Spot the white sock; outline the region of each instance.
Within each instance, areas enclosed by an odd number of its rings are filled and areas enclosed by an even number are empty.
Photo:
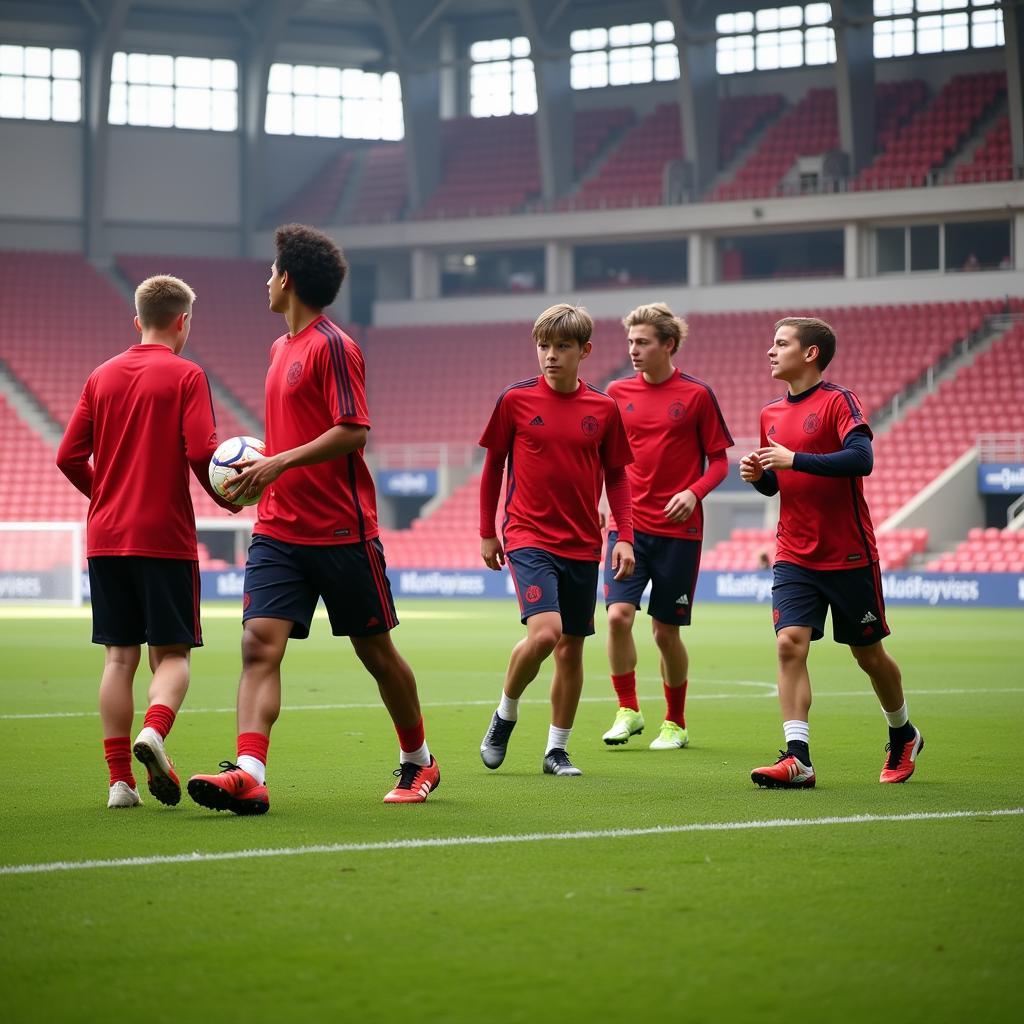
[[[908,720],[908,714],[906,701],[900,708],[892,712],[886,711],[883,707],[882,711],[890,728],[897,729],[907,724]]]
[[[265,763],[250,755],[241,755],[236,758],[238,766],[255,778],[260,785],[265,784],[266,767]]]
[[[497,713],[504,721],[517,721],[519,699],[513,699],[509,697],[503,692],[497,708]]]
[[[801,741],[806,744],[809,744],[809,723],[804,721],[793,720],[783,722],[784,734],[786,742],[793,741]]]
[[[430,765],[431,761],[431,756],[426,741],[415,751],[405,751],[400,748],[400,763],[412,763],[425,767]]]
[[[561,749],[566,750],[572,730],[572,728],[561,728],[551,725],[549,731],[546,752],[547,754],[553,749]]]

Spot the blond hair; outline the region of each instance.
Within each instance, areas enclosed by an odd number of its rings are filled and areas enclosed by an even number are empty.
[[[674,343],[670,353],[674,355],[688,336],[688,326],[685,320],[676,316],[666,303],[658,302],[638,306],[623,318],[623,326],[627,329],[639,325],[649,325],[653,327],[660,341],[665,342],[670,341]]]
[[[196,297],[192,288],[181,279],[168,275],[157,275],[144,280],[137,288],[135,294],[136,311],[142,327],[163,330],[169,327],[175,318],[183,313],[189,313]]]
[[[589,341],[593,330],[593,321],[585,307],[560,303],[547,308],[535,321],[532,334],[536,342],[553,342],[563,340],[574,340],[583,348]]]

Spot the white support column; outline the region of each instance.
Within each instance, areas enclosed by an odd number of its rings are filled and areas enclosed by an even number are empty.
[[[575,287],[573,257],[572,247],[566,243],[554,242],[548,242],[545,246],[545,291],[550,294],[561,294],[568,293]]]
[[[713,283],[713,275],[707,251],[708,245],[704,237],[697,232],[688,236],[687,245],[687,283],[689,287],[699,287],[703,285]]]
[[[418,248],[411,251],[411,283],[412,299],[417,300],[434,299],[440,297],[440,285],[441,281],[440,266],[440,261],[437,253],[431,250]]]
[[[1013,263],[1014,269],[1019,270],[1024,269],[1024,212],[1017,211],[1014,216],[1013,229]]]
[[[861,229],[859,225],[855,223],[844,224],[844,277],[849,280],[856,279],[862,276],[863,271],[862,264]]]

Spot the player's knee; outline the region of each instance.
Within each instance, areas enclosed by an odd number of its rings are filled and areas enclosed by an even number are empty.
[[[866,646],[855,646],[850,648],[861,669],[869,674],[873,674],[883,667],[888,658],[880,642]]]
[[[247,623],[243,631],[241,650],[243,667],[279,663],[283,655],[283,648],[279,648],[275,638],[256,627],[252,627]]]
[[[545,625],[537,628],[531,632],[530,638],[535,647],[546,657],[555,650],[562,636],[561,628],[556,625]]]
[[[786,630],[782,630],[777,635],[777,652],[780,663],[791,663],[805,660],[807,655],[808,643],[802,638],[791,633]]]
[[[662,651],[676,647],[681,642],[680,637],[680,627],[663,623],[655,619],[652,622],[652,628],[653,636],[656,646]]]
[[[608,627],[610,632],[618,634],[627,633],[632,629],[635,615],[635,611],[631,605],[613,604],[608,608]]]
[[[134,646],[107,646],[105,656],[105,663],[110,666],[134,672],[138,668],[141,658],[141,648]]]

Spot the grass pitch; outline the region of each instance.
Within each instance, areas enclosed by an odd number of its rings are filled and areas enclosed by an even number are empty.
[[[285,658],[284,710],[270,749],[271,814],[244,819],[183,804],[109,812],[95,700],[102,653],[89,645],[88,617],[36,612],[0,619],[0,987],[5,1021],[261,1022],[266,1021],[757,1021],[1001,1021],[1012,1016],[1024,943],[1022,881],[1023,616],[1018,612],[893,609],[890,649],[903,668],[911,713],[928,740],[917,774],[908,786],[878,785],[886,729],[869,686],[846,650],[825,640],[812,649],[812,746],[819,788],[808,792],[759,791],[749,783],[749,769],[772,760],[781,740],[770,616],[764,608],[702,605],[686,638],[691,655],[688,750],[649,752],[663,710],[655,649],[640,617],[638,679],[648,731],[624,748],[606,748],[599,739],[614,714],[600,628],[587,647],[587,682],[570,749],[584,777],[559,780],[539,773],[547,727],[546,672],[529,688],[505,766],[489,773],[477,755],[512,644],[523,634],[511,602],[408,602],[395,641],[417,672],[430,744],[442,767],[442,785],[424,806],[385,806],[398,746],[372,682],[323,620]],[[206,648],[194,656],[192,689],[167,745],[183,778],[233,757],[239,626],[235,610],[219,607],[205,616]]]

